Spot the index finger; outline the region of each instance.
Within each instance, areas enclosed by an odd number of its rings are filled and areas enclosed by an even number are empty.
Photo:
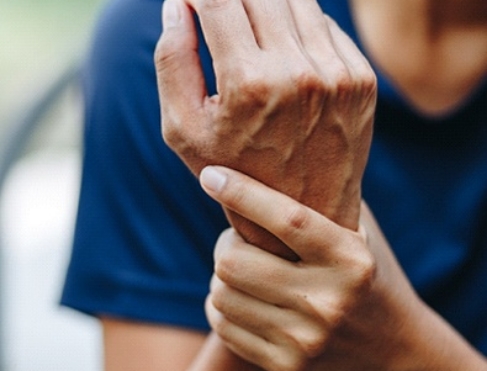
[[[200,173],[200,182],[207,193],[221,204],[264,228],[284,242],[289,247],[304,261],[322,259],[330,256],[337,247],[343,244],[344,228],[336,224],[329,219],[286,195],[275,190],[239,172],[220,166],[208,166]]]

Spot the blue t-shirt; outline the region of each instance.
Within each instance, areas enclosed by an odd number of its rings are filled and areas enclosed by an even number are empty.
[[[220,207],[203,193],[196,179],[161,140],[159,108],[153,57],[153,51],[161,31],[160,16],[161,0],[112,0],[99,22],[84,73],[85,111],[84,159],[80,201],[73,250],[61,303],[87,313],[207,330],[203,306],[212,270],[212,250],[219,233],[228,226]],[[364,197],[371,207],[401,264],[420,296],[479,349],[487,355],[487,85],[482,83],[465,105],[449,116],[439,119],[429,119],[414,112],[380,72],[376,70],[379,80],[379,96],[373,145],[363,184]],[[320,4],[360,46],[347,3],[343,0],[321,0]],[[209,91],[216,92],[210,58],[203,44],[201,54]]]

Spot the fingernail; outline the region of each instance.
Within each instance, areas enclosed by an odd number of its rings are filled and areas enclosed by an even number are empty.
[[[181,15],[179,7],[179,4],[177,4],[176,0],[165,0],[163,4],[163,24],[164,28],[179,26],[178,25],[181,19]]]
[[[227,176],[223,173],[212,166],[208,166],[203,169],[200,175],[200,181],[203,186],[207,189],[217,193],[221,191],[225,185],[227,180]]]

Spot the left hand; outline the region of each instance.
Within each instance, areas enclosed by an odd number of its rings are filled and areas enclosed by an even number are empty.
[[[324,14],[316,0],[255,1],[183,0],[164,0],[164,31],[156,49],[155,58],[163,123],[162,128],[164,140],[197,176],[205,165],[224,165],[245,173],[311,207],[341,225],[353,230],[357,230],[361,196],[361,181],[368,156],[375,110],[377,86],[374,72],[366,59],[354,43],[332,19]],[[230,223],[247,240],[291,260],[296,258],[275,238],[230,210],[225,209]],[[217,95],[208,96],[197,50],[198,39],[191,8],[197,13],[211,54],[216,77]]]
[[[427,311],[412,289],[393,256],[370,212],[363,206],[361,223],[367,231],[367,237],[362,231],[356,232],[339,226],[320,214],[290,198],[236,171],[221,167],[211,167],[202,172],[201,181],[205,190],[224,206],[265,228],[279,238],[299,256],[299,262],[290,262],[247,243],[232,228],[221,235],[215,250],[215,271],[206,307],[208,318],[213,328],[229,348],[241,357],[267,370],[387,370],[420,369],[417,357],[411,357],[410,353],[424,326],[423,315]]]

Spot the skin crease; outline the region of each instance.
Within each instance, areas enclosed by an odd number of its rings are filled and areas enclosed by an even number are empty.
[[[206,307],[209,320],[213,328],[235,353],[267,370],[389,370],[486,370],[487,363],[440,318],[427,308],[414,293],[393,255],[367,206],[362,204],[361,228],[358,233],[341,227],[314,211],[242,174],[226,168],[212,167],[203,170],[200,180],[208,194],[224,205],[261,225],[279,237],[300,256],[300,262],[288,262],[245,242],[232,228],[221,235],[215,250],[215,271]],[[456,344],[451,353],[444,354],[451,344]],[[432,334],[441,333],[441,339],[432,339]],[[216,181],[216,169],[224,180]]]
[[[165,141],[197,176],[206,164],[221,164],[240,170],[289,195],[350,229],[357,229],[361,197],[360,184],[369,151],[376,97],[376,83],[375,76],[368,63],[352,42],[331,19],[322,15],[317,3],[312,0],[301,1],[290,0],[287,7],[274,1],[247,1],[244,8],[241,3],[232,1],[224,3],[205,1],[192,4],[199,16],[214,62],[218,95],[207,97],[196,54],[196,36],[188,7],[176,1],[165,3],[166,12],[171,5],[178,6],[181,19],[186,21],[185,43],[187,51],[173,51],[171,34],[180,31],[175,27],[167,27],[157,49],[156,56]],[[247,240],[290,259],[296,258],[281,242],[254,224],[226,209],[229,220]],[[173,69],[173,64],[165,63],[175,52],[184,60],[185,68]],[[267,11],[277,15],[271,29],[263,16]],[[193,85],[177,84],[183,76],[195,76]],[[317,42],[313,35],[322,35]],[[181,101],[184,96],[184,109]]]
[[[226,352],[221,341],[240,356],[269,370],[487,370],[485,361],[446,324],[417,298],[397,265],[370,212],[360,205],[360,182],[367,157],[375,98],[375,80],[371,78],[369,65],[329,19],[299,17],[312,25],[314,21],[320,26],[312,28],[313,37],[328,40],[327,56],[310,53],[312,61],[295,56],[305,48],[291,43],[302,30],[290,30],[289,23],[281,25],[276,20],[289,20],[289,13],[275,18],[268,34],[259,28],[261,12],[245,9],[250,17],[255,16],[251,29],[238,23],[242,19],[224,16],[225,5],[237,2],[197,2],[190,4],[199,15],[215,62],[219,96],[207,97],[195,50],[195,36],[188,7],[176,0],[178,9],[165,13],[165,28],[156,55],[165,139],[197,175],[206,164],[225,165],[251,175],[258,183],[228,169],[219,169],[227,174],[226,197],[206,184],[206,191],[223,205],[231,222],[245,240],[230,231],[222,235],[216,251],[216,272],[207,306],[209,319],[221,339],[213,337],[190,370],[258,370]],[[394,81],[418,110],[429,115],[442,115],[455,108],[468,94],[475,79],[486,74],[486,53],[473,52],[476,47],[486,48],[485,22],[468,31],[447,27],[456,11],[455,24],[480,13],[483,8],[479,1],[468,2],[477,10],[469,13],[465,2],[391,1],[353,1],[357,23],[365,44],[388,75],[402,77]],[[418,25],[430,32],[406,40],[405,54],[419,45],[430,54],[406,57],[390,52],[393,42],[405,34],[405,30],[377,20],[393,5],[398,13],[407,8],[413,20],[420,14]],[[445,59],[457,46],[456,39],[475,56],[471,65],[462,66],[462,74],[451,73],[457,66],[453,62],[436,75],[422,66]],[[316,248],[315,254],[305,260],[301,246],[292,239],[286,246],[264,231],[269,220],[287,226],[273,233],[286,242],[290,234]],[[251,262],[267,261],[266,269],[252,271],[252,265],[240,267],[233,257],[237,250]],[[320,273],[330,290],[312,290],[305,272]],[[290,275],[303,286],[292,287],[264,274],[288,267],[280,278]],[[297,300],[276,304],[270,295],[280,289],[280,298],[292,297]],[[298,262],[289,262],[257,250],[253,244]],[[306,223],[316,223],[333,232],[333,238],[310,227]],[[315,70],[324,58],[337,63],[325,71]],[[300,203],[278,196],[260,182],[289,195]],[[396,31],[386,34],[383,50],[378,42],[377,34],[384,35],[383,27]],[[446,81],[451,95],[440,94],[445,76],[456,76]],[[423,95],[415,82],[423,79],[430,88]],[[280,69],[283,52],[296,58]],[[347,79],[328,80],[344,69],[348,70]],[[316,15],[312,2],[298,2],[301,6]],[[368,241],[358,232],[359,216],[368,236]],[[319,253],[324,246],[335,247],[325,259]],[[253,205],[249,192],[266,195]],[[326,313],[326,305],[314,305],[312,301],[331,304],[334,311]],[[247,312],[241,314],[233,303],[240,301]],[[287,90],[303,77],[305,82],[297,89]],[[303,204],[321,212],[315,213],[307,209],[303,220]],[[442,7],[441,18],[435,14],[433,6]],[[257,280],[270,285],[245,286]],[[278,212],[281,200],[290,209]],[[258,219],[259,214],[272,213],[266,220]],[[281,325],[295,322],[294,331]],[[316,50],[311,37],[306,47]],[[268,353],[254,348],[261,343]],[[330,109],[336,109],[334,116],[326,116]],[[401,61],[417,61],[405,67]],[[270,14],[279,14],[280,9],[271,9]],[[352,116],[341,116],[354,108]],[[290,35],[288,39],[280,39],[278,35]],[[238,272],[254,272],[241,277]],[[292,296],[308,291],[308,296]],[[325,36],[316,37],[320,29]],[[255,286],[265,289],[256,293]],[[286,119],[296,113],[295,120]],[[232,43],[222,41],[226,36]]]

